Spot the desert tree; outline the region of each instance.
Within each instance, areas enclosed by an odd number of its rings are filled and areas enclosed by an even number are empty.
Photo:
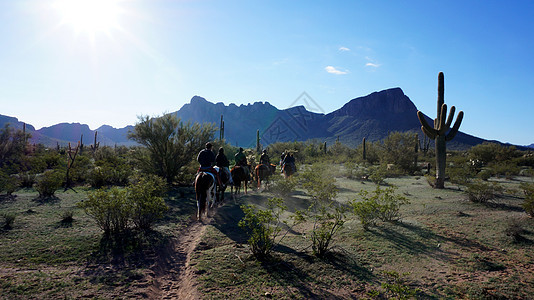
[[[133,130],[128,134],[128,138],[133,140],[146,147],[148,151],[147,155],[141,156],[141,161],[146,169],[150,170],[157,175],[163,177],[169,184],[178,175],[182,167],[188,164],[204,146],[205,143],[213,139],[215,131],[215,125],[207,123],[201,124],[188,122],[184,123],[174,114],[165,114],[160,117],[139,116],[139,119]]]

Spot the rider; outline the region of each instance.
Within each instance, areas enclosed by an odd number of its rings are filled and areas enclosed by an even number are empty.
[[[295,172],[296,174],[297,169],[296,171],[295,159],[292,153],[288,153],[285,157],[283,161],[283,166],[287,165],[292,168],[294,174]],[[283,167],[282,168],[283,170]]]
[[[244,149],[240,147],[238,153],[235,154],[235,165],[238,166],[242,166],[245,171],[247,178],[250,176],[250,173],[247,161],[246,155],[243,153]]]
[[[224,148],[220,147],[217,155],[215,158],[215,165],[219,167],[222,171],[226,173],[229,178],[229,183],[233,185],[233,180],[229,170],[229,162],[225,154],[224,153]]]
[[[198,155],[197,158],[198,163],[199,161],[200,166],[198,170],[198,172],[204,171],[207,172],[211,173],[216,177],[218,185],[221,186],[221,182],[219,176],[217,172],[212,166],[212,165],[215,161],[215,155],[212,150],[212,144],[209,142],[205,144],[205,149],[201,150]]]
[[[268,166],[270,166],[270,159],[268,155],[266,150],[263,150],[262,154],[261,154],[259,162],[260,164],[264,164]]]

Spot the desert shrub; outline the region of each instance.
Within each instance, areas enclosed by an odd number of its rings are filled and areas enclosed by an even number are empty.
[[[16,191],[19,186],[20,183],[18,178],[14,176],[11,176],[0,171],[0,193],[6,193],[7,195],[11,195],[12,193]]]
[[[3,213],[2,216],[4,219],[4,224],[3,228],[6,229],[12,229],[13,224],[16,217],[16,215],[12,213]]]
[[[378,219],[379,209],[377,201],[367,200],[366,201],[354,202],[350,203],[352,207],[354,214],[358,217],[364,228],[368,230],[369,226],[375,226]]]
[[[17,175],[18,178],[20,183],[20,187],[25,188],[32,188],[36,181],[36,174],[32,172],[22,172]]]
[[[325,169],[315,165],[301,174],[304,181],[303,186],[312,199],[312,202],[306,213],[301,216],[305,218],[309,219],[313,222],[313,226],[311,236],[313,253],[318,257],[323,257],[330,248],[332,240],[335,235],[344,225],[346,208],[334,200],[337,195],[338,189],[335,185],[335,179],[327,173]]]
[[[485,181],[489,180],[490,179],[492,175],[492,171],[488,169],[482,169],[477,175],[477,177]]]
[[[125,233],[128,228],[128,225],[132,209],[127,197],[127,190],[114,187],[108,190],[100,189],[88,193],[88,200],[79,203],[78,206],[83,209],[86,213],[94,219],[99,227],[103,230],[105,235],[119,235]]]
[[[524,203],[523,201],[522,206],[525,209],[526,213],[532,217],[534,217],[534,183],[521,183],[520,187],[523,191],[525,195]]]
[[[470,201],[480,203],[485,203],[491,200],[496,198],[502,191],[502,187],[495,182],[489,183],[491,182],[486,182],[479,180],[475,180],[467,185],[466,192]]]
[[[90,173],[88,177],[88,182],[92,187],[99,188],[112,185],[123,186],[127,185],[129,176],[132,174],[131,169],[124,165],[120,165],[114,166],[108,163],[101,166],[96,166]]]
[[[369,176],[369,180],[378,185],[380,184],[384,184],[385,183],[384,179],[386,178],[386,171],[385,167],[379,166],[374,166],[369,169],[370,174]]]
[[[283,223],[280,219],[282,213],[286,208],[281,198],[273,198],[268,200],[267,208],[263,210],[257,209],[252,205],[242,205],[241,208],[245,215],[238,223],[239,227],[245,231],[248,236],[248,243],[253,254],[253,255],[259,259],[263,259],[269,255],[272,249],[277,243],[276,239],[278,238],[281,231],[280,227]]]
[[[61,223],[72,223],[74,219],[73,218],[74,214],[73,210],[65,210],[61,215]]]
[[[391,299],[412,299],[416,296],[419,289],[413,289],[409,287],[406,283],[405,276],[410,273],[406,273],[400,274],[395,271],[383,271],[382,274],[386,277],[386,282],[381,284],[382,288],[385,290],[386,294],[391,295]]]
[[[290,178],[284,178],[280,176],[273,176],[272,179],[272,183],[270,187],[270,191],[276,195],[280,197],[285,197],[287,196],[294,191],[297,184],[297,180],[295,176],[294,176]]]
[[[89,156],[90,155],[85,153],[83,154],[78,154],[75,159],[69,172],[69,177],[71,182],[82,183],[82,184],[87,181],[93,167],[93,162]]]
[[[151,229],[154,222],[163,217],[163,215],[168,209],[162,196],[166,189],[166,182],[160,177],[153,175],[152,176],[140,177],[135,178],[133,183],[128,188],[128,199],[131,205],[132,221],[138,229],[147,230]]]
[[[372,194],[367,191],[361,190],[358,195],[363,199],[361,201],[353,200],[349,202],[354,214],[359,218],[364,228],[367,229],[371,226],[374,226],[378,220],[386,222],[390,222],[398,220],[400,217],[400,208],[401,206],[409,203],[408,199],[401,195],[395,194],[395,187],[389,187],[382,189],[378,186]]]
[[[449,177],[450,182],[454,184],[465,186],[467,184],[475,177],[476,173],[475,169],[469,160],[465,156],[461,155],[457,155],[449,159],[450,163],[447,167],[446,172]]]
[[[35,189],[39,192],[39,197],[50,197],[54,196],[55,192],[62,186],[63,180],[63,176],[60,172],[52,170],[47,170],[37,178],[35,185]]]
[[[504,232],[511,240],[514,243],[518,243],[524,240],[525,240],[523,234],[527,233],[527,232],[523,227],[521,223],[518,219],[511,219],[511,220],[507,222],[507,224],[506,228]]]

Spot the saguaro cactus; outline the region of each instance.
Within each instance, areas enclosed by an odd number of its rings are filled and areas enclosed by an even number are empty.
[[[220,122],[220,138],[218,138],[222,141],[224,138],[224,124],[223,115],[221,115]]]
[[[256,135],[256,152],[259,153],[261,152],[260,135],[259,130],[257,130]]]
[[[452,128],[450,126],[454,117],[455,109],[454,105],[451,108],[447,118],[447,106],[444,102],[444,76],[441,71],[438,76],[438,88],[437,111],[437,117],[434,121],[434,127],[430,126],[425,119],[424,115],[420,110],[416,113],[422,126],[421,128],[424,134],[435,141],[436,159],[436,183],[435,187],[440,189],[444,188],[446,161],[446,142],[452,140],[457,133],[464,115],[463,111],[459,112],[456,120]]]
[[[365,162],[366,159],[366,138],[364,137],[362,141],[362,157]]]

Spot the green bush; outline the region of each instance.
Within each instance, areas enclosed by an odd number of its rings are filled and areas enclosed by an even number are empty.
[[[61,222],[64,223],[72,223],[74,219],[73,218],[74,212],[71,210],[66,210],[68,211],[64,211],[61,215]]]
[[[416,296],[419,289],[413,289],[408,286],[404,277],[410,273],[406,273],[400,274],[395,271],[382,271],[382,273],[386,278],[386,282],[381,284],[382,288],[386,291],[386,294],[391,295],[393,299],[414,299]]]
[[[79,203],[78,206],[83,209],[86,213],[94,219],[99,227],[103,230],[105,235],[119,235],[125,233],[128,228],[128,225],[132,209],[127,197],[127,190],[114,187],[108,190],[100,189],[88,193],[88,200]]]
[[[117,235],[123,234],[128,230],[131,223],[136,229],[145,230],[150,230],[154,222],[163,217],[163,215],[168,209],[162,196],[166,190],[166,182],[158,176],[152,175],[144,177],[135,177],[130,185],[126,188],[114,187],[110,189],[99,189],[92,192],[88,193],[89,200],[82,202],[78,204],[87,214],[93,218],[106,235],[112,234]]]
[[[151,229],[154,222],[163,217],[163,215],[168,209],[162,196],[166,190],[166,182],[160,177],[153,175],[145,177],[139,177],[135,178],[133,183],[128,188],[128,199],[131,204],[132,212],[131,218],[134,224],[138,229],[147,230]]]
[[[383,167],[380,166],[376,166],[369,169],[370,172],[369,179],[370,180],[374,183],[378,185],[380,184],[384,184],[385,183],[384,179],[386,178],[386,169]]]
[[[491,182],[485,182],[481,180],[476,180],[467,185],[466,192],[470,201],[478,203],[486,203],[491,200],[496,198],[502,191],[502,187],[495,182],[489,183]]]
[[[12,226],[16,217],[16,215],[12,213],[6,213],[2,214],[2,216],[4,219],[4,229],[12,229]]]
[[[521,183],[520,187],[523,191],[525,195],[525,198],[522,207],[525,209],[526,213],[532,217],[534,217],[534,183]]]
[[[371,226],[374,226],[378,220],[386,222],[390,222],[398,220],[400,217],[400,208],[401,206],[409,203],[408,199],[401,195],[395,194],[395,187],[389,187],[385,189],[381,189],[378,185],[376,189],[372,194],[362,189],[359,194],[362,199],[361,201],[353,200],[349,202],[355,215],[359,218],[364,228],[367,229]]]
[[[20,183],[18,178],[17,177],[8,175],[0,171],[0,193],[6,193],[6,195],[10,195],[14,192],[16,191],[19,186]]]
[[[489,180],[491,178],[493,171],[489,169],[482,169],[477,175],[478,178],[485,181]]]
[[[54,196],[55,192],[62,186],[63,180],[63,176],[60,172],[52,170],[48,170],[41,174],[38,178],[35,185],[35,189],[39,192],[40,197],[50,197]]]
[[[252,205],[242,205],[241,208],[245,215],[239,222],[238,225],[248,234],[248,243],[254,256],[260,259],[267,257],[276,243],[276,240],[281,231],[280,225],[282,225],[280,218],[282,212],[286,209],[281,198],[274,198],[269,199],[267,209],[262,210],[258,210]]]

